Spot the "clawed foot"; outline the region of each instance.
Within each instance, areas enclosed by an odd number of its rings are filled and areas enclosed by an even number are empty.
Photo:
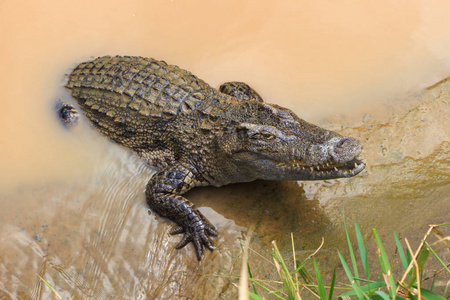
[[[200,220],[195,223],[184,226],[177,227],[170,232],[171,235],[185,233],[180,243],[176,247],[176,249],[180,249],[186,246],[189,242],[193,242],[196,252],[198,260],[200,261],[205,247],[212,251],[215,249],[212,245],[209,236],[217,236],[217,233],[214,227],[206,221]]]

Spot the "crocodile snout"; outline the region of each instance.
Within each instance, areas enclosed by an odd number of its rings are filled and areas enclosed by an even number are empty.
[[[333,158],[333,160],[339,163],[344,163],[350,161],[356,157],[361,153],[362,148],[362,144],[357,139],[350,137],[343,137],[336,142],[334,146],[329,148],[329,153]]]

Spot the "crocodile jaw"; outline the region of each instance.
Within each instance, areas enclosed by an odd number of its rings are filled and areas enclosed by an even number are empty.
[[[280,155],[281,151],[253,152],[249,152],[245,151],[234,154],[236,169],[243,174],[243,178],[247,181],[256,179],[277,180],[322,180],[354,176],[358,174],[365,168],[366,164],[359,156],[362,151],[362,146],[360,142],[354,138],[341,136],[329,131],[327,135],[332,137],[328,140],[320,143],[316,143],[303,147],[304,143],[300,140],[292,139],[295,143],[290,145],[292,149],[285,152],[285,155]]]
[[[356,176],[364,169],[366,165],[364,161],[358,157],[355,158],[344,163],[328,162],[312,166],[308,166],[302,162],[297,160],[282,162],[271,162],[271,167],[274,170],[286,180],[322,180]]]
[[[324,143],[318,144],[311,144],[304,153],[299,149],[294,150],[294,158],[286,161],[275,161],[271,162],[273,172],[278,174],[285,179],[292,180],[321,180],[355,176],[361,172],[366,166],[365,162],[359,157],[362,151],[362,145],[357,139],[336,135]]]

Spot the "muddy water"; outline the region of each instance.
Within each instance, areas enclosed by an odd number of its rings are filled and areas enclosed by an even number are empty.
[[[316,2],[226,1],[210,3],[199,1],[122,2],[2,1],[0,5],[0,106],[0,298],[48,298],[52,293],[40,283],[37,273],[55,286],[63,297],[90,298],[189,298],[212,299],[221,296],[228,299],[237,296],[229,275],[237,274],[239,268],[240,238],[246,238],[249,227],[254,229],[252,248],[264,253],[270,246],[270,241],[276,239],[283,252],[290,249],[289,233],[293,231],[299,256],[308,255],[326,238],[321,258],[326,271],[338,265],[334,252],[346,246],[342,231],[342,208],[350,224],[357,220],[368,240],[372,228],[377,228],[392,254],[392,229],[417,244],[429,224],[450,221],[450,140],[449,81],[427,88],[450,74],[450,25],[447,16],[450,6],[446,1],[408,3],[385,1],[372,5],[350,1]],[[359,177],[321,182],[260,182],[194,190],[188,196],[219,229],[220,237],[214,241],[217,249],[198,264],[191,246],[176,252],[173,248],[179,238],[166,234],[173,225],[147,211],[143,191],[146,183],[154,172],[126,150],[111,144],[92,130],[85,120],[71,132],[60,127],[53,110],[55,98],[69,98],[63,87],[65,76],[78,62],[106,54],[151,56],[184,67],[216,87],[222,82],[236,80],[248,82],[269,102],[289,107],[308,121],[357,137],[363,141],[368,167]],[[255,255],[253,271],[264,278],[271,278],[274,270]],[[439,279],[436,284],[443,285],[445,279]]]

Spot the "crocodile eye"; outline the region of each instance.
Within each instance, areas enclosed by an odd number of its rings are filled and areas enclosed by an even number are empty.
[[[268,132],[258,132],[260,133],[256,133],[251,136],[251,139],[262,140],[272,140],[276,137],[275,136]]]
[[[276,128],[266,125],[259,125],[247,123],[241,123],[243,124],[239,124],[236,128],[236,131],[238,135],[238,138],[242,139],[246,137],[252,140],[257,141],[268,141],[275,140],[276,136]]]
[[[267,140],[271,140],[275,138],[275,136],[270,133],[266,132],[262,132],[261,134],[263,138]]]

